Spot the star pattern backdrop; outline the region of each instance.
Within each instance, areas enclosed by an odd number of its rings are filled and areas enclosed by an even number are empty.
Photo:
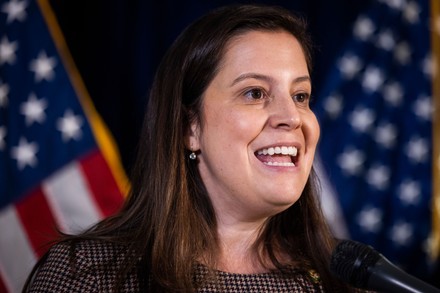
[[[0,230],[0,292],[19,292],[32,267],[48,248],[47,243],[55,239],[57,228],[64,232],[71,233],[85,228],[116,211],[123,202],[124,187],[122,167],[118,166],[118,159],[109,135],[93,107],[69,58],[65,45],[47,1],[1,0],[0,5]]]
[[[315,109],[320,121],[322,133],[319,151],[320,159],[329,182],[333,185],[336,198],[342,211],[349,238],[372,245],[389,259],[410,273],[424,279],[432,275],[433,265],[428,251],[431,228],[432,171],[432,57],[430,47],[430,31],[429,0],[405,1],[377,0],[365,12],[360,14],[353,26],[352,35],[343,46],[319,93]]]

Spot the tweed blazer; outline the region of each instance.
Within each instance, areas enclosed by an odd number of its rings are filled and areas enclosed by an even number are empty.
[[[116,284],[118,271],[127,253],[126,247],[101,241],[87,240],[75,244],[62,242],[53,246],[49,251],[46,259],[39,269],[34,278],[31,285],[30,292],[94,292],[114,292],[114,288]],[[121,292],[145,292],[141,286],[141,279],[138,270],[133,270],[124,280]]]
[[[42,292],[48,293],[53,292],[114,292],[117,278],[117,274],[126,255],[126,248],[122,246],[103,242],[90,240],[80,242],[75,245],[68,243],[60,243],[53,246],[50,250],[46,260],[39,269],[33,280],[30,291],[35,293]],[[196,292],[323,292],[319,277],[312,271],[302,271],[295,268],[288,276],[280,272],[271,272],[259,274],[239,274],[216,271],[215,274],[219,282],[207,282],[205,277],[209,270],[204,265],[196,265],[194,272],[194,282],[201,285]],[[120,292],[155,292],[148,289],[149,281],[145,271],[139,266],[129,273],[123,280]]]

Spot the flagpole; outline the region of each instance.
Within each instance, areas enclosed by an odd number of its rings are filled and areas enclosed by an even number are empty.
[[[440,111],[439,113],[440,105],[440,24],[440,1],[436,0],[431,0],[431,17],[432,23],[431,36],[431,40],[433,67],[433,72],[432,79],[434,112],[433,115],[433,176],[432,180],[433,184],[432,211],[432,231],[431,254],[434,261],[440,257]]]
[[[99,146],[108,164],[112,171],[113,175],[122,194],[127,195],[130,187],[130,183],[126,175],[114,140],[99,114],[97,112],[77,68],[69,51],[65,40],[48,0],[38,0],[37,2],[43,15],[53,39],[68,73],[75,90],[77,93],[84,110],[92,128],[92,130]]]

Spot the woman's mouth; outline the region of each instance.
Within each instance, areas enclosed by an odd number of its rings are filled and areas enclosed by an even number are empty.
[[[263,163],[267,165],[272,166],[292,167],[296,166],[297,161],[297,157],[298,151],[296,147],[290,146],[275,146],[277,147],[272,147],[261,149],[255,152],[256,157]]]

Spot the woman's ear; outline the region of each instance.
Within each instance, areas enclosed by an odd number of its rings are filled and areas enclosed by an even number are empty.
[[[194,152],[199,150],[200,148],[200,127],[199,122],[195,121],[190,124],[190,126],[187,131],[185,138],[185,145],[187,149]]]

